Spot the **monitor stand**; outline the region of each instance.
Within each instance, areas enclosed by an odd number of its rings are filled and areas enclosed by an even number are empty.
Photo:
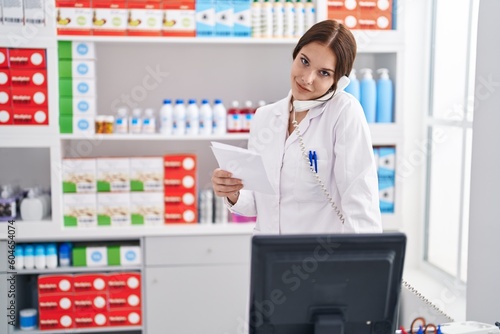
[[[323,314],[315,316],[315,323],[314,334],[344,334],[344,322],[342,316],[339,314]]]

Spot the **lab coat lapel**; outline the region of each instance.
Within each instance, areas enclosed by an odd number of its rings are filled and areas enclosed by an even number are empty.
[[[306,132],[309,127],[310,123],[312,119],[318,116],[323,113],[324,107],[323,109],[324,104],[319,106],[315,107],[308,111],[307,115],[306,116],[299,124],[299,130],[301,135],[303,136]],[[287,148],[298,139],[298,137],[296,131],[293,131],[290,135],[285,144],[285,149]]]
[[[270,163],[269,176],[271,179],[277,193],[279,193],[279,183],[284,150],[284,146],[288,122],[289,98],[279,101],[275,108],[273,111],[274,115],[271,117],[275,118],[270,121],[277,125],[272,127],[276,130],[274,138],[276,139],[269,143],[269,152],[271,152]]]

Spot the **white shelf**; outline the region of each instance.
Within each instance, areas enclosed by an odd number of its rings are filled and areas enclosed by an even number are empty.
[[[50,269],[25,269],[12,272],[12,270],[9,274],[23,275],[46,274],[51,274],[74,273],[99,272],[113,272],[134,271],[138,271],[144,269],[140,266],[127,266],[129,267],[121,266],[107,266],[103,267],[61,267]]]
[[[143,330],[143,326],[106,326],[108,327],[92,328],[74,328],[70,329],[50,330],[30,330],[28,331],[24,330],[16,329],[11,333],[20,334],[24,334],[28,333],[33,334],[59,334],[82,333],[90,333],[113,332],[122,332],[139,331]]]
[[[114,140],[153,141],[199,141],[222,140],[246,140],[250,137],[248,133],[243,133],[237,134],[211,135],[182,135],[176,136],[172,135],[168,136],[160,134],[106,134],[84,135],[61,134],[59,139],[66,140],[93,140],[97,141],[106,140]]]
[[[30,127],[33,132],[23,126],[18,129],[12,129],[13,131],[5,131],[6,129],[2,126],[0,129],[0,147],[50,147],[55,145],[59,145],[59,139],[57,138],[57,134],[51,134],[48,132],[41,131],[37,131],[36,126]]]
[[[55,30],[53,27],[34,26],[32,25],[14,26],[2,25],[0,28],[0,47],[15,48],[39,48],[56,47]]]

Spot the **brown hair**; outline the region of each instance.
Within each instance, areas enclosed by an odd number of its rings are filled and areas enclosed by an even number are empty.
[[[326,20],[317,23],[310,28],[299,40],[293,52],[293,59],[295,59],[297,55],[304,46],[312,42],[318,42],[330,48],[336,57],[336,64],[335,68],[333,89],[336,89],[338,80],[343,76],[349,76],[356,56],[357,48],[355,39],[350,30],[340,23],[334,20]]]

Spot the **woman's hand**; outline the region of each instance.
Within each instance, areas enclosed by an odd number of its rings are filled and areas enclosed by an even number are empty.
[[[227,197],[229,201],[234,205],[237,201],[239,196],[239,192],[243,187],[242,181],[236,178],[232,178],[232,174],[229,172],[218,168],[213,171],[211,179],[214,191],[216,196],[223,197]]]

